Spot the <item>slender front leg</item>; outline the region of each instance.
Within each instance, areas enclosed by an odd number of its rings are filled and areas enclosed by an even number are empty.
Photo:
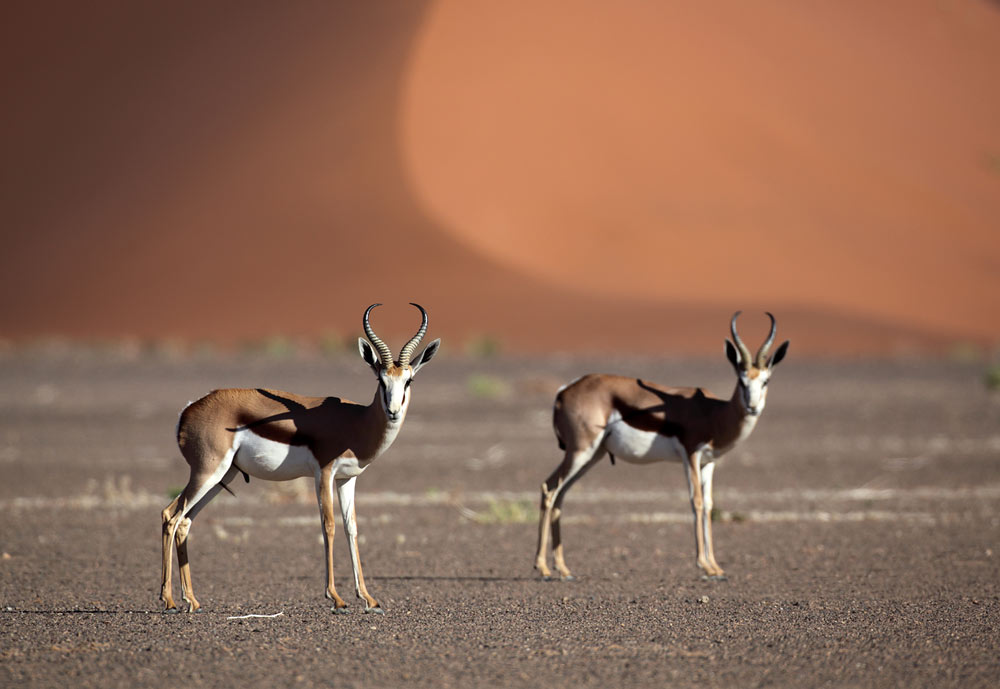
[[[712,530],[713,492],[713,478],[715,466],[713,461],[701,468],[701,480],[703,499],[703,510],[704,538],[706,550],[706,558],[710,567],[709,576],[713,579],[725,579],[724,570],[720,567],[715,559]]]
[[[700,463],[702,454],[697,450],[689,456],[686,463],[686,475],[688,482],[691,506],[694,516],[695,524],[696,555],[698,565],[710,576],[712,572],[705,553],[705,525],[704,503],[702,491],[701,468]]]
[[[336,484],[345,530],[348,536],[357,597],[364,600],[366,604],[366,613],[372,612],[380,614],[384,612],[378,602],[368,593],[364,579],[357,541],[357,524],[354,498],[356,477],[345,479],[337,479]]]
[[[324,467],[316,478],[316,489],[321,515],[324,542],[327,577],[325,596],[335,602],[332,611],[336,613],[348,613],[347,603],[336,593],[334,578],[333,546],[335,531],[335,516],[333,502],[333,489],[332,470],[329,465]]]

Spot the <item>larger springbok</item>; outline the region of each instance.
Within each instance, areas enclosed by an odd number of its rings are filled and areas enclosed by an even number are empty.
[[[566,450],[563,461],[541,486],[540,524],[535,566],[547,580],[552,575],[547,565],[547,542],[550,531],[555,565],[563,579],[573,578],[565,563],[559,525],[562,502],[569,487],[607,454],[630,463],[645,464],[664,461],[680,461],[685,468],[694,518],[697,563],[711,579],[724,579],[724,572],[715,559],[712,538],[712,479],[716,460],[750,435],[763,411],[772,369],[786,356],[789,342],[783,342],[769,359],[768,355],[777,331],[773,315],[769,335],[753,359],[736,330],[737,311],[730,323],[732,342],[726,339],[726,354],[738,377],[735,389],[729,400],[719,399],[699,388],[670,388],[622,376],[589,374],[560,389],[554,403],[554,427],[561,449]]]
[[[410,399],[410,384],[416,372],[435,355],[441,340],[434,340],[414,359],[413,354],[427,330],[427,312],[415,303],[423,318],[418,332],[403,347],[396,362],[389,347],[376,336],[369,323],[370,311],[381,304],[373,304],[364,312],[363,327],[368,339],[359,338],[359,352],[379,381],[373,402],[366,406],[335,397],[313,397],[262,389],[219,389],[188,405],[180,415],[177,431],[178,446],[190,467],[190,479],[181,493],[162,511],[162,569],[161,598],[168,612],[177,612],[171,589],[172,543],[176,543],[183,600],[188,603],[188,613],[201,608],[193,593],[187,545],[192,519],[239,474],[275,481],[313,476],[321,515],[327,579],[325,595],[335,602],[333,612],[347,612],[347,606],[334,587],[333,545],[335,526],[333,490],[336,485],[344,528],[348,535],[356,595],[366,603],[366,612],[383,612],[379,604],[366,590],[358,548],[354,495],[356,478],[392,444],[402,426]]]

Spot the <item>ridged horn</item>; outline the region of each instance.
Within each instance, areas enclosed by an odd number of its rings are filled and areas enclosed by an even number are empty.
[[[383,367],[389,367],[393,362],[393,357],[390,349],[374,332],[369,322],[369,314],[375,307],[383,305],[378,302],[369,306],[366,310],[363,317],[363,325],[364,331],[368,339],[377,350]]]
[[[771,321],[771,326],[769,336],[761,346],[756,357],[756,364],[758,368],[763,368],[766,364],[766,357],[774,341],[776,333],[776,322],[774,317],[770,312],[766,312]]]
[[[738,311],[732,316],[730,327],[733,341],[739,352],[741,357],[741,365],[745,368],[749,368],[751,359],[750,356],[750,352],[738,334],[736,327],[736,320],[743,311]]]
[[[419,309],[422,315],[422,323],[416,334],[405,344],[401,350],[399,359],[400,365],[404,367],[408,365],[413,352],[420,343],[427,330],[428,322],[428,317],[426,311],[418,304],[412,303],[410,304]]]

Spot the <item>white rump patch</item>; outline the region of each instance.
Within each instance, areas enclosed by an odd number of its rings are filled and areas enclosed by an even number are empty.
[[[569,382],[559,387],[556,393],[556,398],[560,394],[565,390],[571,387],[583,379],[587,375],[581,375]]]

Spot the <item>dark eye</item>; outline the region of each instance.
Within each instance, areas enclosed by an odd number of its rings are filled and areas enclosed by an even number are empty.
[[[768,383],[769,385],[769,380],[765,380],[762,385],[763,387],[767,387]]]

